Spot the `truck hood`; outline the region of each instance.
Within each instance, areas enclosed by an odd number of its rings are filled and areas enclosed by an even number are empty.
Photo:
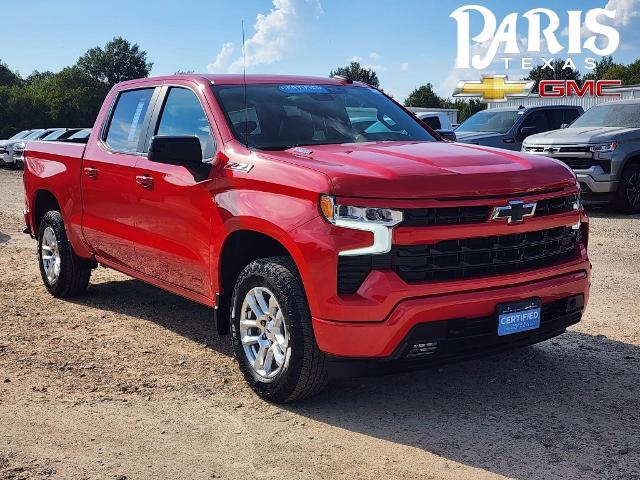
[[[440,142],[373,142],[371,143],[315,146],[268,153],[277,159],[321,172],[328,176],[333,186],[333,193],[339,196],[406,199],[463,197],[520,194],[575,185],[575,177],[571,170],[560,162],[547,158],[486,147]]]
[[[504,137],[504,134],[495,132],[462,132],[455,130],[457,141],[465,143],[473,143],[476,141],[485,140],[489,139],[494,138],[498,139]]]
[[[640,135],[640,129],[635,128],[617,127],[587,127],[581,128],[568,128],[559,130],[555,130],[529,136],[524,142],[525,145],[546,145],[603,143],[615,140],[621,140],[621,137],[630,135],[635,136]]]

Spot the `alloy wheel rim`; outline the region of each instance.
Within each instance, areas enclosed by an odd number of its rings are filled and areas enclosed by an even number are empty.
[[[241,306],[239,331],[242,345],[247,361],[257,375],[268,380],[272,379],[287,366],[290,357],[289,334],[283,312],[274,294],[268,289],[264,287],[253,287],[246,295]]]
[[[634,207],[640,207],[640,173],[634,173],[629,179],[626,188],[626,193],[630,204]]]
[[[43,233],[41,245],[41,259],[47,281],[50,286],[56,283],[60,275],[61,261],[59,247],[55,233],[51,227],[46,227]]]

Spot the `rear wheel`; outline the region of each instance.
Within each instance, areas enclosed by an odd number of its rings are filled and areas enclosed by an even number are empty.
[[[319,350],[314,337],[309,309],[296,267],[288,257],[272,257],[252,262],[242,271],[235,285],[232,302],[232,338],[235,355],[245,378],[254,391],[264,399],[278,403],[292,402],[318,393],[326,383],[325,355]]]
[[[60,211],[49,211],[43,216],[38,232],[38,255],[41,275],[46,288],[53,296],[61,298],[82,294],[87,287],[90,279],[92,266],[90,262],[75,255],[68,240]]]
[[[616,196],[614,206],[620,211],[626,213],[640,213],[640,165],[629,165],[624,169],[620,184]]]

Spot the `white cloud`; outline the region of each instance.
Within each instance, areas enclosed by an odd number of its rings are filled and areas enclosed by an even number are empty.
[[[234,44],[229,42],[223,44],[214,62],[209,66],[217,70],[224,69],[233,73],[241,72],[245,63],[247,69],[259,65],[266,65],[280,61],[304,30],[304,23],[318,18],[323,12],[320,0],[273,0],[273,7],[268,14],[257,14],[254,26],[254,33],[244,43],[244,59],[241,55],[231,60],[234,50]]]
[[[403,71],[407,71],[409,68],[409,64],[408,62],[404,62],[400,64],[400,70]]]
[[[607,10],[616,10],[616,15],[612,22],[614,26],[627,26],[631,23],[632,19],[640,16],[640,0],[609,0],[604,8]]]
[[[235,49],[233,43],[229,42],[224,43],[221,49],[217,55],[213,63],[207,65],[207,71],[211,73],[218,73],[226,68],[233,53]]]
[[[369,54],[369,58],[375,61],[379,60],[381,57],[382,56],[378,53],[376,52],[372,52]]]
[[[347,58],[347,62],[357,62],[359,63],[363,61],[363,58],[359,56],[355,55],[348,59]]]

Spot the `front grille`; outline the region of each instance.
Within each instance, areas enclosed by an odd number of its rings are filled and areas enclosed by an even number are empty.
[[[478,223],[484,222],[488,218],[490,206],[472,206],[470,207],[447,207],[435,208],[413,209],[407,209],[403,211],[403,220],[400,226],[424,226],[447,225]]]
[[[601,166],[605,173],[611,173],[611,160],[598,160],[591,158],[575,157],[564,157],[558,158],[552,157],[555,159],[560,161],[564,163],[571,168],[575,170],[585,170],[590,168],[593,166]]]
[[[533,268],[539,268],[563,260],[575,255],[576,241],[576,231],[569,227],[559,227],[553,229],[500,236],[443,241],[433,245],[396,247],[392,249],[393,267],[397,274],[408,283],[462,279],[518,272]]]
[[[560,147],[559,151],[563,153],[590,153],[591,151],[591,147],[589,146],[567,146],[563,147]]]
[[[558,197],[540,200],[537,203],[534,217],[535,216],[539,217],[563,213],[567,213],[573,211],[577,201],[577,195],[569,195],[571,196]]]
[[[403,220],[399,226],[407,227],[442,226],[464,224],[476,224],[486,222],[493,207],[487,206],[444,207],[413,209],[407,209],[403,210]],[[557,197],[538,201],[536,211],[534,216],[542,216],[554,214],[566,213],[572,211],[576,199],[576,195],[567,195],[569,196]]]
[[[551,229],[507,235],[442,241],[432,245],[394,246],[388,254],[340,257],[338,264],[338,292],[344,294],[355,293],[371,270],[393,270],[407,283],[456,280],[520,272],[529,269],[539,268],[570,259],[576,255],[576,247],[580,239],[580,230],[574,230],[570,227],[557,227]]]

